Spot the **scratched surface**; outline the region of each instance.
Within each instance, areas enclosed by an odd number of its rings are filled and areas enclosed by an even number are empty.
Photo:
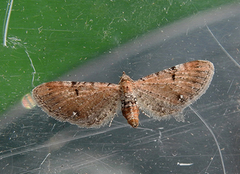
[[[130,40],[139,37],[143,34],[148,33],[152,30],[172,23],[185,17],[193,15],[207,9],[220,6],[222,4],[228,3],[235,0],[205,0],[206,2],[195,0],[192,1],[180,0],[173,2],[173,0],[157,1],[153,0],[147,1],[130,1],[94,0],[82,1],[76,0],[59,2],[56,0],[39,2],[24,0],[19,3],[12,0],[7,0],[0,4],[0,18],[2,25],[0,28],[1,35],[0,40],[1,44],[0,49],[1,60],[0,67],[0,82],[1,86],[0,95],[0,115],[12,106],[27,93],[32,90],[33,86],[38,85],[44,82],[59,78],[64,73],[75,68],[91,59],[98,58],[101,54],[111,52],[113,48],[120,46]]]
[[[133,129],[120,114],[113,121],[110,127],[106,126],[99,129],[82,129],[68,123],[59,122],[49,117],[37,107],[30,110],[24,110],[20,104],[16,105],[12,110],[2,115],[0,123],[0,173],[136,173],[182,173],[186,174],[199,173],[228,173],[235,174],[240,173],[239,167],[240,163],[239,136],[240,132],[239,125],[239,106],[240,102],[239,89],[240,78],[239,53],[240,38],[239,34],[240,26],[239,6],[235,5],[222,8],[212,12],[197,15],[193,18],[179,22],[138,39],[114,50],[110,53],[102,56],[96,61],[69,72],[57,80],[96,81],[117,83],[124,70],[133,80],[175,65],[193,60],[206,59],[214,63],[215,73],[212,83],[206,93],[199,100],[184,111],[185,122],[178,122],[174,119],[159,121],[155,121],[140,113],[140,123],[138,129]]]

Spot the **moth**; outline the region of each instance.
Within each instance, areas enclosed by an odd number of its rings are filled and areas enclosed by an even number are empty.
[[[119,84],[95,82],[55,81],[41,84],[33,89],[32,95],[38,106],[50,116],[60,121],[67,122],[83,127],[89,128],[93,127],[97,128],[107,124],[113,119],[117,112],[121,110],[123,115],[131,126],[135,128],[139,126],[139,110],[143,111],[148,116],[159,120],[169,115],[173,115],[182,112],[184,108],[185,108],[203,95],[208,88],[212,80],[214,73],[214,66],[211,62],[204,60],[197,60],[177,65],[159,72],[154,73],[135,81],[130,78],[124,71],[121,77]]]

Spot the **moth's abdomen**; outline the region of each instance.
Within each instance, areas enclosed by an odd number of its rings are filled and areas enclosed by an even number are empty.
[[[139,109],[137,105],[137,102],[135,94],[134,96],[133,84],[133,80],[123,72],[119,85],[120,85],[121,95],[121,108],[123,116],[125,117],[130,125],[135,128],[138,127],[139,123],[139,117],[138,119],[139,113]]]
[[[123,115],[127,120],[130,125],[135,128],[138,127],[139,123],[139,117],[138,119],[139,113],[139,109],[136,103],[136,99],[135,99],[130,96],[129,98],[125,98],[125,100],[122,100],[122,113]]]

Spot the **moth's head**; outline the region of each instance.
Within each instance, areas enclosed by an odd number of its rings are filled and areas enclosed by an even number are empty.
[[[128,81],[133,82],[133,80],[127,75],[126,74],[123,70],[123,73],[120,79],[120,82],[119,83]]]

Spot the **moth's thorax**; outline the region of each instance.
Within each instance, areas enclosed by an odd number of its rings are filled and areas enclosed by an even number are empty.
[[[121,108],[123,116],[125,117],[130,125],[135,128],[138,127],[139,123],[139,117],[138,119],[139,113],[139,107],[138,109],[136,97],[134,94],[134,84],[132,79],[123,72],[123,74],[119,83],[121,91]]]

